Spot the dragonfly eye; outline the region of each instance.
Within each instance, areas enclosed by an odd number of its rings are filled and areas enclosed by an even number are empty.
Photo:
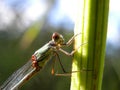
[[[52,39],[52,40],[56,40],[55,41],[59,39],[60,35],[59,34],[55,32],[54,34],[53,32]]]
[[[63,36],[56,32],[54,34],[53,32],[52,39],[56,44],[63,44],[64,41]]]

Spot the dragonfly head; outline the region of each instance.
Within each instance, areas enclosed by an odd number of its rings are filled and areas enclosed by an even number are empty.
[[[57,45],[60,45],[64,43],[64,39],[62,35],[56,32],[54,34],[53,32],[52,39]]]

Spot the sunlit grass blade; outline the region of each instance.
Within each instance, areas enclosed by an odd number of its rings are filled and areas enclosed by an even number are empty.
[[[71,90],[101,90],[102,80],[104,66],[105,48],[106,44],[107,26],[108,16],[109,4],[109,0],[77,0],[79,1],[78,12],[77,20],[76,20],[74,32],[77,33],[82,33],[80,36],[75,39],[75,49],[83,43],[88,42],[87,44],[81,47],[80,48],[76,54],[75,54],[72,67],[72,71],[78,71],[84,69],[84,71],[82,72],[76,73],[72,73],[71,82]]]

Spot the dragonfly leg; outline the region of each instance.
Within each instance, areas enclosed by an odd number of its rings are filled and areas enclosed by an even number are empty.
[[[66,73],[66,71],[63,66],[60,60],[60,58],[57,52],[55,52],[56,56],[56,58],[57,58],[59,62],[63,72]]]
[[[66,72],[60,60],[60,58],[57,52],[54,52],[55,54],[56,59],[58,60],[62,69],[63,73],[67,73]],[[53,65],[51,72],[52,76],[53,75],[55,74],[56,76],[54,69],[55,61],[57,60],[54,60]]]
[[[71,73],[76,73],[88,71],[94,71],[92,70],[85,69],[78,71],[73,71],[64,73],[60,73],[54,74],[57,76],[71,76],[73,74]]]
[[[81,34],[82,33],[79,33],[73,36],[64,44],[62,45],[64,46],[68,46],[72,44],[74,40],[75,37]]]
[[[87,43],[84,43],[82,44],[77,48],[70,52],[70,53],[60,48],[59,47],[59,51],[60,51],[68,56],[73,56],[73,54],[83,45]]]
[[[69,56],[73,56],[73,54],[78,50],[76,49],[74,50],[70,52],[70,53],[60,48],[59,51],[60,51],[66,55]]]
[[[58,59],[63,72],[64,73],[55,73],[54,69],[54,65],[53,66],[51,73],[52,71],[52,75],[56,74],[54,75],[56,76],[71,76],[72,73],[74,73],[86,71],[94,71],[92,70],[83,69],[79,71],[76,71],[66,72],[60,60],[60,58],[57,52],[55,52],[56,56],[57,60]],[[73,55],[71,54],[67,52],[67,55]],[[52,63],[55,64],[55,60],[54,63]],[[64,50],[63,49],[63,51],[64,51]],[[65,52],[66,54],[66,51]]]
[[[55,73],[54,67],[55,65],[55,61],[57,60],[53,60],[53,63],[51,73],[53,76]]]

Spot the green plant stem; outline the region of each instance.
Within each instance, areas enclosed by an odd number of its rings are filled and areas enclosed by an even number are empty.
[[[85,44],[82,46],[80,48],[76,54],[75,54],[72,67],[72,71],[81,71],[78,73],[72,73],[71,82],[71,90],[101,90],[102,80],[104,65],[105,50],[106,42],[107,28],[108,16],[109,4],[109,0],[79,0],[78,14],[77,19],[75,24],[75,28],[74,30],[75,34],[81,32],[81,35],[75,39],[75,48],[79,47],[80,45],[87,42],[87,44]]]

